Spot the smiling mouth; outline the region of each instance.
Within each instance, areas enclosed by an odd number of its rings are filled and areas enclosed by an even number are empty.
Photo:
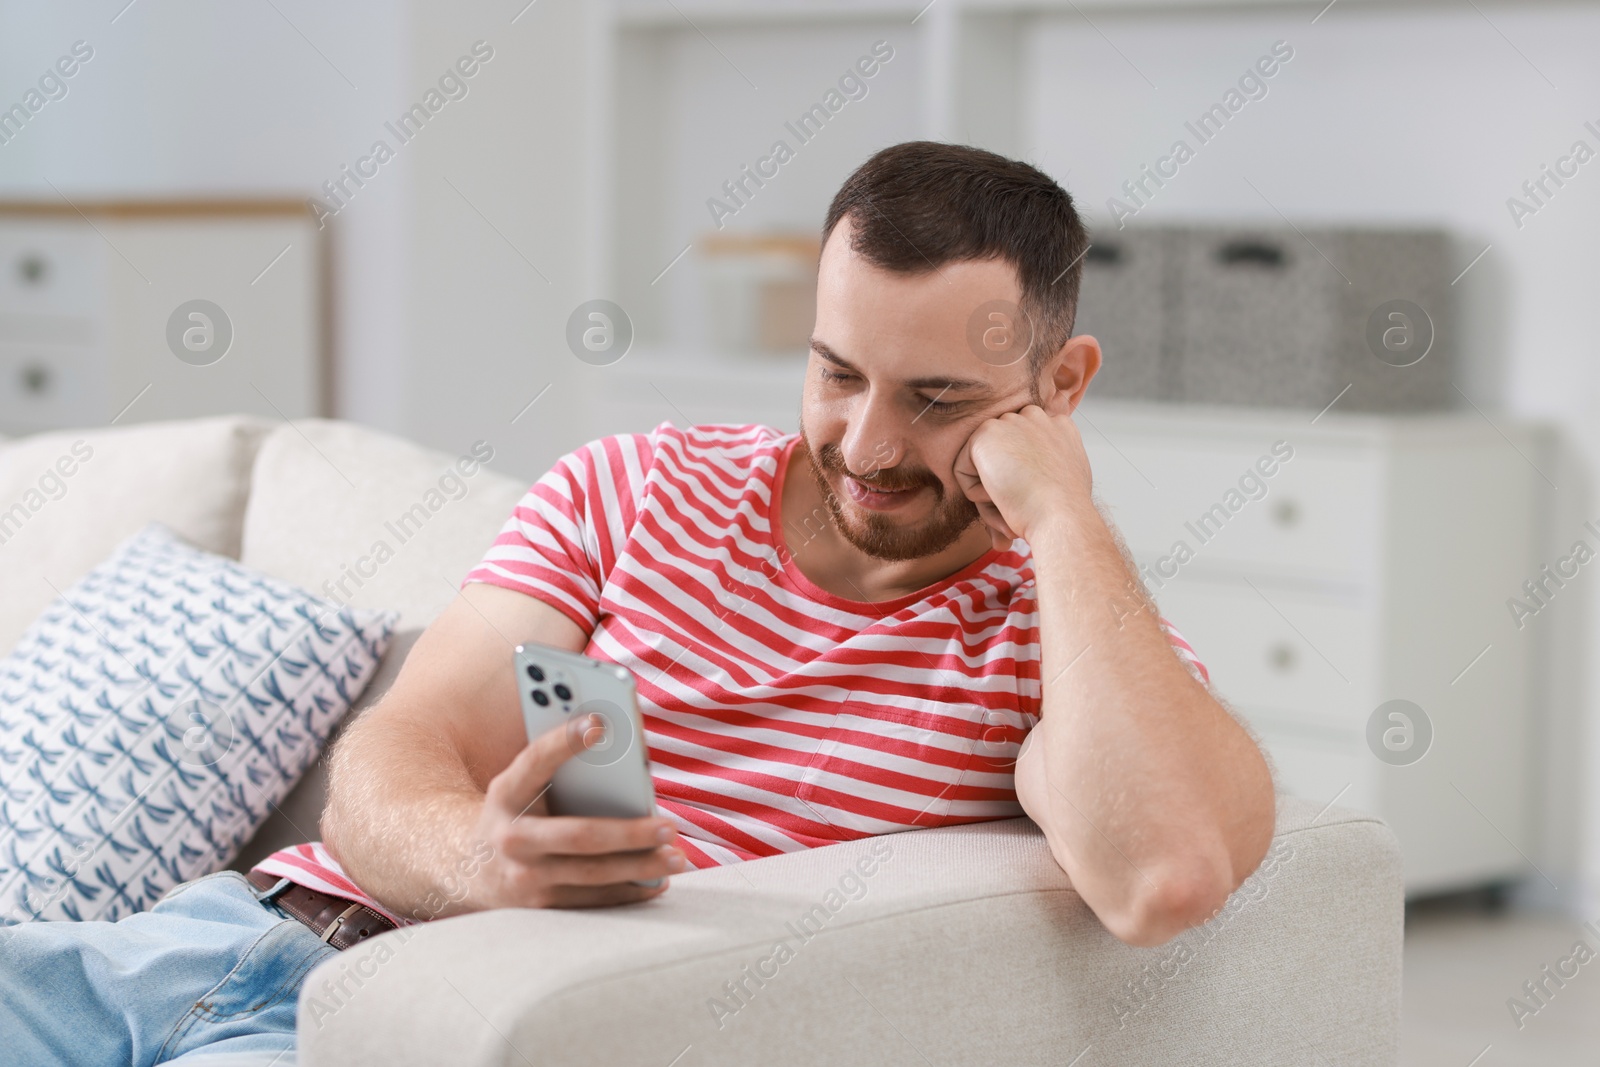
[[[915,495],[922,486],[914,486],[891,490],[880,489],[869,486],[850,476],[845,475],[847,495],[858,504],[876,510],[880,510],[897,506],[905,502]]]
[[[855,483],[858,487],[864,491],[883,494],[889,494],[910,491],[918,487],[914,486],[893,488],[874,486],[860,480],[852,477],[849,479]]]

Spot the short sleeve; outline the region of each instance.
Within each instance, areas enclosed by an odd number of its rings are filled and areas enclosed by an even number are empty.
[[[563,456],[520,500],[480,562],[462,579],[461,588],[472,582],[485,582],[529,594],[559,609],[590,635],[598,624],[602,591],[635,522],[653,455],[650,434],[623,434],[596,439]]]
[[[1160,618],[1160,625],[1175,653],[1194,677],[1209,688],[1210,683],[1208,670],[1198,657],[1193,648],[1176,628],[1164,618]]]

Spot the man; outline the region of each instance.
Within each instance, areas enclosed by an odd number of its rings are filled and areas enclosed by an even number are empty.
[[[311,928],[281,924],[304,939],[344,923],[365,931],[486,908],[608,905],[644,901],[669,889],[635,884],[678,872],[900,830],[1030,814],[1079,894],[1116,937],[1154,946],[1212,915],[1265,855],[1275,819],[1271,778],[1258,746],[1206,689],[1204,668],[1150,604],[1092,498],[1089,463],[1071,417],[1102,361],[1096,339],[1071,333],[1086,238],[1069,196],[1037,169],[971,148],[915,142],[876,153],[841,187],[825,218],[816,319],[797,435],[758,426],[673,426],[597,439],[567,455],[529,491],[456,598],[417,641],[389,694],[343,734],[331,754],[324,841],[281,851],[258,866],[249,885],[235,874],[180,885],[150,913],[103,926],[126,927],[186,899],[217,912],[171,934],[201,942],[223,923],[251,933],[291,912],[311,912]],[[592,722],[527,740],[509,650],[536,641],[618,662],[635,673],[660,815],[631,820],[549,816],[543,794],[556,767],[598,738]],[[177,1023],[188,1048],[292,1049],[294,996],[315,950],[302,938],[280,956],[252,961],[251,939],[218,937],[201,966],[260,985],[259,969],[281,971],[272,1010],[237,1014],[214,1048]],[[235,894],[225,909],[210,901],[212,887]]]

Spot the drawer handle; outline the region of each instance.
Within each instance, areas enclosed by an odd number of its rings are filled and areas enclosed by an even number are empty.
[[[1269,664],[1276,670],[1282,673],[1286,673],[1294,669],[1297,659],[1297,653],[1293,646],[1284,642],[1279,642],[1270,648],[1267,656]]]
[[[1274,506],[1271,513],[1276,524],[1283,527],[1294,527],[1299,521],[1301,513],[1298,503],[1291,499],[1284,499],[1278,501]]]
[[[1085,254],[1086,262],[1090,264],[1113,266],[1119,264],[1124,256],[1121,246],[1107,243],[1101,244],[1091,244]]]
[[[1262,241],[1246,240],[1234,240],[1226,243],[1219,247],[1216,253],[1217,261],[1226,266],[1248,265],[1275,268],[1282,268],[1285,260],[1285,254],[1280,246]]]
[[[49,272],[48,261],[36,253],[25,254],[18,262],[17,267],[18,274],[24,285],[39,285],[43,283]]]
[[[40,394],[48,391],[51,377],[50,369],[46,366],[41,364],[28,364],[21,369],[20,375],[24,391],[33,394]]]

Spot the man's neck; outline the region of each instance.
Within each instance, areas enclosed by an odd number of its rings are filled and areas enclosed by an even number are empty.
[[[984,524],[975,522],[952,545],[932,556],[900,562],[885,561],[867,555],[844,538],[836,528],[821,495],[806,450],[798,444],[790,452],[783,487],[781,505],[784,541],[794,562],[806,578],[823,590],[848,600],[874,602],[890,600],[919,590],[959,571],[984,555],[992,545]],[[801,523],[803,516],[826,516],[824,523]]]

